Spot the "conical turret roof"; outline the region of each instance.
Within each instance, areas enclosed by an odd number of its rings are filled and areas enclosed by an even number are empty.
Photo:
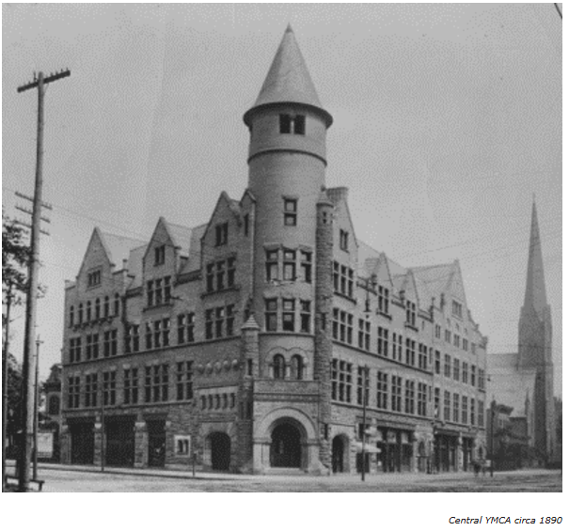
[[[289,23],[282,39],[256,101],[254,105],[244,116],[244,120],[249,126],[249,119],[252,111],[258,108],[283,103],[290,103],[303,104],[319,111],[325,115],[327,127],[332,123],[332,117],[327,111],[323,109],[310,75],[294,35],[292,28]]]
[[[537,213],[535,200],[533,201],[530,239],[526,289],[524,306],[528,309],[532,308],[540,315],[547,304],[543,260],[542,255]]]

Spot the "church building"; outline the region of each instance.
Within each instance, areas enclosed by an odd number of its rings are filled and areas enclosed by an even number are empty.
[[[512,416],[525,419],[528,444],[534,451],[536,462],[542,466],[552,464],[555,452],[555,425],[553,383],[552,336],[551,310],[547,300],[543,262],[536,205],[533,201],[525,298],[520,314],[519,322],[518,351],[513,353],[489,354],[488,360],[490,377],[489,388],[489,399],[513,408]]]
[[[357,239],[350,216],[347,188],[326,188],[326,135],[334,120],[321,104],[293,33],[288,26],[255,104],[242,117],[250,135],[247,188],[238,200],[221,193],[210,219],[198,226],[184,227],[160,218],[148,242],[110,235],[95,227],[75,280],[65,287],[61,454],[63,462],[142,467],[192,468],[253,473],[300,471],[316,474],[356,472],[363,468],[372,473],[447,471],[467,470],[475,458],[485,457],[486,340],[468,309],[459,262],[411,268],[400,265]]]

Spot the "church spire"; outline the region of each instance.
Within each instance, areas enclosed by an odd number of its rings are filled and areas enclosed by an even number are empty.
[[[535,200],[533,199],[531,227],[526,289],[524,307],[528,310],[532,309],[540,316],[542,313],[543,309],[547,307],[547,302],[544,273],[544,268],[541,247],[537,213]]]
[[[245,123],[249,125],[253,110],[278,104],[291,103],[304,105],[323,114],[328,128],[332,123],[332,117],[322,106],[292,29],[290,23],[287,27],[256,101],[254,105],[244,116]]]

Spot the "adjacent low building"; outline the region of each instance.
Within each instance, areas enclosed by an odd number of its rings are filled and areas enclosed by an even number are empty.
[[[288,27],[255,104],[243,116],[250,135],[248,185],[239,201],[222,192],[209,221],[199,226],[181,227],[161,218],[148,242],[141,242],[94,230],[76,279],[66,286],[63,362],[64,380],[61,449],[63,462],[146,467],[172,467],[257,472],[296,470],[325,474],[366,470],[380,473],[467,469],[474,458],[485,456],[486,340],[469,312],[459,262],[428,267],[406,268],[358,240],[351,221],[347,188],[326,188],[326,134],[334,118],[322,107],[292,32]]]

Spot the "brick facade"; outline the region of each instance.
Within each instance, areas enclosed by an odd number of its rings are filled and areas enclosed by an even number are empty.
[[[256,104],[243,117],[250,131],[249,185],[239,202],[222,193],[208,223],[194,228],[179,227],[161,218],[149,242],[137,242],[94,231],[77,278],[65,288],[66,326],[64,331],[62,457],[63,462],[105,463],[141,467],[197,468],[260,473],[297,470],[318,474],[353,472],[362,466],[362,455],[370,472],[468,468],[473,453],[484,446],[484,429],[471,416],[471,401],[485,403],[485,390],[469,381],[436,372],[435,352],[485,372],[485,340],[468,312],[458,264],[407,270],[357,240],[348,210],[348,192],[346,188],[325,189],[326,133],[333,119],[321,106],[292,32],[288,27]],[[448,417],[434,409],[435,389],[459,397],[459,414]],[[454,342],[436,334],[436,326],[461,338]],[[364,387],[368,394],[368,414],[363,418]]]

